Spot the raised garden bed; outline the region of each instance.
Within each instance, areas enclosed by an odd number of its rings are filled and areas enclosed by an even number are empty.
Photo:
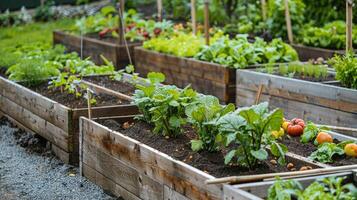
[[[182,88],[189,84],[196,90],[201,93],[206,94],[213,95],[219,98],[222,103],[235,102],[235,69],[224,67],[218,64],[211,63],[188,58],[179,57],[144,49],[140,47],[135,47],[135,55],[136,71],[143,76],[150,72],[160,72],[165,74],[166,78],[165,83],[177,85],[177,86]]]
[[[228,199],[257,200],[267,199],[268,190],[274,183],[274,181],[264,181],[266,182],[254,183],[250,183],[235,185],[225,185],[223,189],[224,193],[224,199]],[[356,171],[349,172],[344,172],[326,175],[314,175],[314,176],[298,178],[294,179],[300,183],[303,188],[307,188],[311,184],[316,181],[325,178],[329,178],[336,177],[345,178],[343,185],[350,183],[356,185]]]
[[[53,31],[53,44],[61,44],[65,46],[68,52],[76,51],[78,54],[83,53],[83,58],[87,57],[91,57],[92,61],[97,64],[104,64],[102,58],[99,56],[102,55],[110,61],[119,69],[123,68],[130,63],[128,54],[125,45],[118,45],[116,39],[101,39],[94,37],[84,36],[82,42],[81,41],[81,37],[61,31]],[[129,43],[128,46],[132,61],[134,61],[134,47],[142,45],[140,43]],[[84,46],[81,51],[81,43]]]
[[[185,128],[185,134],[176,138],[166,138],[159,135],[154,135],[151,131],[153,127],[141,121],[135,120],[129,117],[122,117],[100,118],[95,121],[83,117],[80,119],[83,150],[82,156],[84,176],[99,185],[104,189],[121,196],[125,199],[197,199],[221,199],[223,194],[221,185],[204,185],[204,181],[213,178],[234,175],[253,174],[273,172],[288,171],[287,167],[274,165],[268,161],[262,162],[256,169],[252,170],[230,165],[224,165],[223,156],[219,153],[210,153],[203,151],[199,152],[192,152],[189,142],[196,134],[188,127]],[[291,156],[287,153],[287,162],[295,163],[296,167],[309,166],[316,168],[320,166],[311,162],[307,162]]]
[[[78,100],[70,95],[48,89],[46,84],[30,89],[21,85],[20,83],[13,82],[0,76],[0,111],[4,113],[18,123],[50,141],[52,145],[52,149],[57,156],[66,163],[70,163],[74,164],[78,163],[78,148],[79,116],[87,116],[88,112],[85,99]],[[97,106],[92,106],[92,113],[93,117],[137,114],[138,111],[136,107],[125,100],[101,90],[100,88],[92,87],[97,93]]]
[[[331,58],[335,55],[337,54],[340,55],[344,54],[346,52],[343,50],[336,50],[326,49],[315,47],[311,47],[298,44],[291,44],[291,45],[297,52],[301,61],[307,61],[311,59],[316,59],[320,57],[325,59]]]
[[[263,73],[252,70],[237,70],[237,79],[236,102],[237,106],[246,106],[254,104],[259,87],[263,84],[263,88],[261,96],[261,101],[268,101],[271,107],[278,107],[284,110],[286,119],[291,119],[296,117],[312,121],[319,124],[324,124],[357,128],[357,91],[352,89],[336,86],[339,83],[333,82],[315,82],[280,76],[271,74]]]

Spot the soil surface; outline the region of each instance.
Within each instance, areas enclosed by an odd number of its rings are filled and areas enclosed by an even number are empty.
[[[0,67],[0,76],[5,77],[7,77],[5,73],[6,73],[7,69],[8,68],[2,67]]]
[[[103,190],[94,184],[85,179],[80,177],[77,168],[63,163],[53,156],[49,150],[49,145],[44,139],[39,136],[28,133],[19,129],[10,123],[5,117],[0,118],[0,200],[45,200],[49,199],[58,200],[83,200],[110,200],[119,199],[106,194]]]
[[[59,103],[67,106],[71,108],[87,108],[87,101],[84,97],[80,97],[76,98],[74,94],[70,94],[66,91],[62,92],[59,88],[54,88],[50,89],[48,88],[48,84],[45,82],[37,86],[32,86],[28,87],[28,88]],[[94,97],[96,101],[96,104],[91,106],[96,107],[114,105],[128,104],[131,103],[125,100],[118,99],[117,97],[111,95],[103,94],[94,94]]]
[[[282,142],[284,144],[287,146],[290,152],[306,157],[310,156],[312,152],[316,151],[318,148],[313,143],[309,143],[303,144],[300,141],[300,137],[283,137]],[[357,159],[355,158],[344,156],[335,155],[333,158],[334,162],[332,163],[325,163],[327,164],[335,166],[339,166],[357,164]],[[335,140],[334,143],[339,143],[340,141]]]
[[[83,80],[96,84],[109,89],[131,96],[134,94],[135,90],[135,86],[127,82],[113,80],[108,76],[94,76],[90,77],[83,77]]]
[[[149,146],[154,148],[178,160],[182,161],[203,171],[216,177],[222,177],[236,175],[261,174],[264,173],[276,172],[289,171],[286,166],[273,165],[270,161],[275,158],[271,157],[268,160],[259,164],[255,169],[249,170],[249,169],[236,166],[228,166],[224,164],[224,155],[220,152],[210,152],[204,151],[196,152],[192,152],[190,145],[190,140],[196,138],[196,132],[190,127],[185,127],[184,134],[175,138],[166,138],[160,135],[151,133],[153,126],[141,121],[135,121],[128,129],[124,129],[122,124],[112,120],[103,120],[98,123],[100,123],[116,131],[118,131]],[[297,170],[302,167],[307,165],[305,162],[287,159],[287,163],[292,162]]]

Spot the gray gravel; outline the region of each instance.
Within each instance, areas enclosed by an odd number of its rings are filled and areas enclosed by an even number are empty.
[[[0,119],[0,199],[18,200],[44,200],[53,199],[64,200],[98,200],[102,199],[104,200],[117,199],[104,193],[99,187],[79,176],[78,172],[78,168],[64,164],[52,155],[46,148],[46,141],[44,146],[40,138],[35,138],[30,134],[22,131],[13,126],[6,120]]]

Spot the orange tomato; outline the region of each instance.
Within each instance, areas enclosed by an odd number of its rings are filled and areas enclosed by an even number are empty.
[[[357,157],[357,144],[351,143],[349,144],[347,144],[344,149],[346,155],[349,156],[353,157]]]
[[[319,132],[316,138],[316,139],[318,143],[319,144],[326,143],[324,142],[331,143],[333,142],[333,139],[331,135],[327,133],[323,132]]]

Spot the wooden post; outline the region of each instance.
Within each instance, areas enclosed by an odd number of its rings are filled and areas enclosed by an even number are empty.
[[[192,30],[193,34],[196,34],[197,32],[196,15],[196,10],[195,6],[196,4],[195,0],[191,0],[191,14],[192,26]]]
[[[158,17],[158,21],[162,21],[163,7],[162,0],[157,0],[157,5]]]
[[[45,0],[41,0],[40,2],[40,6],[43,7],[45,2]]]
[[[266,21],[267,17],[267,11],[266,4],[266,0],[261,0],[261,4],[262,14],[263,21]]]
[[[205,33],[206,45],[209,45],[210,42],[208,41],[210,40],[209,31],[210,27],[209,22],[209,0],[205,0],[204,3],[204,23]]]
[[[287,30],[288,37],[289,43],[293,44],[293,35],[291,21],[290,15],[289,4],[289,0],[285,0],[285,15]]]
[[[89,88],[87,88],[87,99],[88,113],[88,118],[91,119],[92,117],[91,104],[90,99],[91,101],[91,92]]]
[[[125,23],[124,19],[124,15],[123,15],[125,7],[125,0],[120,0],[119,11],[119,31],[118,29],[119,37],[119,45],[123,45],[124,43],[124,36],[125,38],[124,27],[125,26],[124,23]]]
[[[352,28],[353,24],[352,19],[352,8],[353,4],[352,0],[346,0],[346,54],[349,51],[353,50],[352,39]]]

